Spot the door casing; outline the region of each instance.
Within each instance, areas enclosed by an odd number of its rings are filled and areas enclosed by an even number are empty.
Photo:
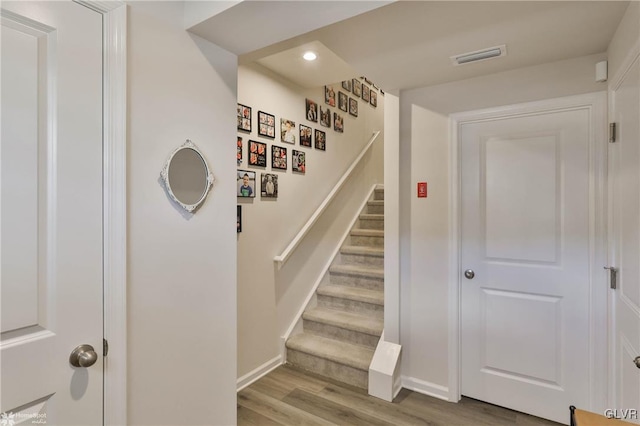
[[[450,220],[449,239],[450,243],[449,264],[449,321],[448,330],[449,400],[456,402],[461,399],[461,358],[460,354],[461,338],[461,290],[462,281],[461,248],[461,180],[459,127],[465,123],[495,120],[504,117],[518,117],[538,114],[543,112],[585,109],[590,113],[589,167],[590,177],[589,205],[590,211],[589,227],[590,301],[590,364],[589,384],[590,406],[585,408],[600,413],[607,407],[609,388],[609,371],[602,365],[608,365],[608,317],[607,313],[608,299],[607,276],[602,268],[606,263],[606,227],[607,149],[607,92],[598,92],[590,94],[565,97],[454,114],[450,115],[450,160],[449,175],[450,193],[449,208]]]

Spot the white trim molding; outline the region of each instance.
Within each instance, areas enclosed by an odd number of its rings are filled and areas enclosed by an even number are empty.
[[[126,199],[126,154],[127,94],[126,90],[127,80],[126,56],[127,32],[127,5],[120,1],[85,1],[77,0],[77,3],[103,14],[103,185],[104,303],[104,338],[108,341],[109,350],[104,362],[104,425],[127,425],[127,291],[126,280],[127,276]]]
[[[445,386],[439,385],[412,377],[405,376],[401,376],[401,385],[402,387],[412,391],[430,396],[447,401],[457,402],[457,400],[450,400],[450,389]]]
[[[606,246],[607,218],[606,201],[607,179],[607,106],[606,91],[588,94],[572,96],[454,114],[450,115],[450,163],[449,167],[450,201],[450,227],[449,231],[450,251],[449,278],[449,360],[449,388],[441,388],[442,392],[447,392],[447,400],[459,401],[461,394],[461,340],[461,289],[461,199],[461,181],[459,128],[466,123],[532,115],[544,112],[584,109],[589,111],[589,169],[590,173],[589,192],[589,227],[590,303],[589,310],[590,322],[589,385],[590,407],[584,407],[595,412],[602,412],[606,406],[609,387],[609,371],[601,367],[608,364],[608,325],[607,302],[608,298],[606,277],[601,267],[606,264]]]
[[[248,373],[241,377],[237,381],[237,392],[241,392],[240,391],[253,383],[269,373],[284,363],[282,357],[279,355],[272,359]]]

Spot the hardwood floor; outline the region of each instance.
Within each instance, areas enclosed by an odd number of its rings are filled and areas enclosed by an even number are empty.
[[[531,426],[542,425],[559,425],[553,422],[464,397],[458,404],[451,403],[403,389],[392,403],[387,402],[367,395],[366,391],[309,373],[290,366],[281,366],[275,370],[238,393],[237,411],[238,415],[238,425],[257,425],[261,426],[280,425],[386,425],[477,426],[484,425],[490,426],[513,425]],[[567,407],[567,420],[570,414]]]

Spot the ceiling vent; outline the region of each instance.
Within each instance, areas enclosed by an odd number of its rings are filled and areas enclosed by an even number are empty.
[[[505,56],[507,55],[506,45],[502,45],[475,51],[452,56],[450,58],[452,62],[455,66],[467,64],[469,63],[487,60]]]

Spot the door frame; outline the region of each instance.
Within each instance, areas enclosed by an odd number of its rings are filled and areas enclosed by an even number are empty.
[[[615,290],[609,290],[609,308],[611,313],[608,324],[611,341],[609,347],[609,359],[608,370],[610,379],[609,382],[609,394],[608,407],[616,407],[618,398],[618,382],[619,378],[618,371],[620,367],[618,357],[619,352],[616,341],[616,311],[617,307]],[[615,104],[615,91],[617,91],[625,80],[629,72],[636,62],[640,60],[640,40],[636,42],[622,62],[616,73],[609,81],[608,92],[608,106],[609,122],[614,122]],[[608,248],[612,250],[607,253],[608,259],[608,266],[617,266],[617,260],[612,254],[614,248],[617,243],[615,239],[616,235],[613,219],[614,215],[614,206],[613,199],[608,199],[608,220],[607,224],[608,234],[611,238],[608,242]],[[614,180],[610,179],[608,174],[608,194],[614,195]],[[613,164],[609,164],[609,171],[614,172]]]
[[[126,281],[127,276],[126,201],[126,166],[127,96],[126,87],[127,81],[126,52],[127,40],[127,5],[121,1],[105,1],[73,0],[78,3],[103,15],[103,309],[104,321],[103,336],[109,343],[108,355],[104,359],[103,425],[127,425],[127,302]]]
[[[606,264],[606,244],[607,220],[606,216],[607,176],[607,92],[599,92],[465,112],[450,115],[449,214],[449,239],[450,243],[449,260],[448,306],[449,316],[448,334],[449,400],[456,402],[461,399],[461,287],[462,283],[461,246],[461,154],[460,125],[506,118],[526,117],[543,113],[576,110],[588,110],[590,119],[589,156],[590,187],[589,194],[589,213],[590,317],[590,364],[589,384],[590,406],[585,408],[600,413],[607,407],[609,383],[609,370],[598,366],[608,365],[608,291],[607,278],[603,268]]]

